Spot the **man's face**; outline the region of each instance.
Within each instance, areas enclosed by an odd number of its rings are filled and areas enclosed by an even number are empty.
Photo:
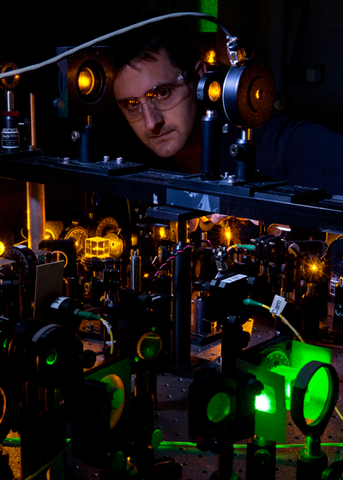
[[[198,116],[198,105],[196,97],[196,80],[186,80],[186,89],[184,99],[173,108],[161,111],[154,108],[143,99],[141,107],[142,115],[138,121],[130,122],[131,127],[141,141],[150,149],[159,156],[165,158],[173,156],[180,152],[187,144],[193,134]],[[116,101],[144,96],[150,90],[154,87],[167,84],[173,81],[182,73],[180,69],[172,65],[165,50],[161,49],[158,53],[153,54],[154,60],[144,60],[138,59],[133,62],[133,66],[125,65],[118,73],[114,81],[114,94]],[[201,76],[201,72],[197,74]]]

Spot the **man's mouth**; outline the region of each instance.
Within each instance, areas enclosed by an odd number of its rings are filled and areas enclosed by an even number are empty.
[[[158,135],[151,136],[150,139],[154,140],[152,141],[157,141],[162,140],[168,138],[168,136],[173,132],[171,131],[167,131],[169,132],[165,132]]]

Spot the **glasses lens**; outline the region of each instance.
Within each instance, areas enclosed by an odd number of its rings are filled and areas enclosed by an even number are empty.
[[[184,82],[180,80],[180,82],[166,86],[161,88],[155,89],[151,97],[147,97],[151,100],[151,103],[155,109],[162,111],[167,110],[172,108],[182,101],[184,97],[183,95],[186,90]]]
[[[186,98],[188,89],[187,89],[182,76],[181,79],[159,87],[156,87],[143,96],[144,97],[133,98],[123,102],[118,102],[121,109],[127,120],[131,122],[140,120],[143,115],[142,105],[145,104],[159,111],[166,111],[172,109],[180,103]]]

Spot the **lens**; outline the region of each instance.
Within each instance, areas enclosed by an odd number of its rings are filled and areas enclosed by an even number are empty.
[[[213,396],[210,400],[207,407],[207,416],[210,421],[216,423],[220,422],[226,418],[229,414],[231,409],[231,400],[228,394],[224,393],[225,392],[220,392]]]
[[[95,78],[94,74],[90,68],[86,67],[80,71],[78,78],[78,86],[81,94],[86,96],[90,94],[94,88],[95,84]]]
[[[123,381],[119,376],[112,374],[102,377],[101,382],[106,383],[106,389],[111,395],[111,410],[109,420],[111,430],[117,424],[123,412],[125,404],[125,387]]]
[[[137,352],[140,358],[147,360],[151,360],[157,357],[160,352],[162,348],[162,341],[160,337],[156,333],[150,332],[143,335],[139,340],[137,346]]]
[[[221,87],[219,83],[220,82],[215,81],[211,83],[208,89],[208,95],[211,101],[214,102],[218,101],[220,99],[221,95]]]
[[[151,97],[151,101],[153,105],[157,110],[164,111],[171,109],[178,105],[185,97],[186,90],[183,80],[179,80],[179,81],[166,87],[162,87],[159,91],[155,91],[153,97]]]
[[[98,62],[90,60],[84,63],[80,68],[77,75],[77,87],[82,99],[90,103],[97,101],[101,97],[103,93],[106,78],[105,73],[102,67]]]
[[[324,368],[320,368],[312,377],[308,385],[307,390],[305,396],[303,409],[304,411],[304,416],[308,425],[319,420],[322,414],[326,413],[328,400],[330,397],[330,384],[327,372]]]

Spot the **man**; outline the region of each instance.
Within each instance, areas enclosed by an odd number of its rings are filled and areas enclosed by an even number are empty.
[[[144,145],[159,157],[164,159],[175,158],[175,166],[186,173],[198,173],[200,169],[200,131],[201,109],[196,97],[197,84],[202,75],[207,71],[206,64],[202,61],[197,60],[191,44],[179,39],[181,24],[176,29],[175,22],[171,24],[163,24],[162,29],[154,27],[148,30],[145,41],[131,37],[127,46],[128,55],[116,73],[114,81],[114,95],[118,105],[134,132]],[[214,223],[218,223],[226,216],[213,214],[211,218]],[[191,222],[191,231],[197,226],[197,222]]]
[[[200,124],[202,113],[196,95],[197,82],[207,70],[205,62],[198,60],[191,43],[179,22],[159,23],[131,33],[121,40],[121,46],[118,50],[117,62],[114,83],[114,96],[119,107],[135,134],[148,149],[158,156],[158,168],[194,173],[200,173]],[[343,169],[339,167],[343,152],[343,137],[323,127],[286,116],[275,114],[265,124],[254,132],[256,143],[256,167],[274,179],[285,179],[294,184],[322,188],[332,194],[343,194]],[[228,145],[237,139],[238,130],[231,124]],[[226,148],[226,158],[230,157]]]

